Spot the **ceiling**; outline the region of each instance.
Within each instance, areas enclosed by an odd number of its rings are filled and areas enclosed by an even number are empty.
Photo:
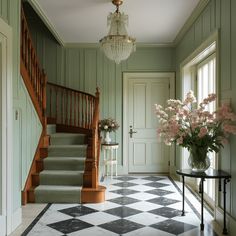
[[[123,4],[120,8],[121,12],[125,12],[129,17],[129,23],[128,32],[130,36],[135,37],[138,43],[143,43],[147,44],[151,43],[160,44],[172,43],[188,18],[200,0],[124,0]],[[50,22],[53,27],[64,43],[96,43],[108,33],[107,22],[107,16],[109,12],[115,12],[115,7],[110,0],[36,0],[37,3]]]

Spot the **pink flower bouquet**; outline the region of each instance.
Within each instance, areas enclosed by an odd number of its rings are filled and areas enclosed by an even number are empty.
[[[235,126],[236,115],[233,113],[228,105],[223,105],[217,110],[213,112],[206,111],[208,104],[216,100],[216,94],[209,94],[197,107],[196,99],[192,91],[190,91],[183,102],[179,100],[175,100],[171,99],[167,101],[167,107],[165,108],[156,104],[156,114],[159,119],[158,135],[163,139],[166,145],[170,145],[172,143],[176,143],[181,146],[187,148],[190,152],[193,148],[204,149],[206,152],[211,151],[219,152],[220,148],[224,146],[228,142],[227,139],[230,134],[236,134],[236,124]]]

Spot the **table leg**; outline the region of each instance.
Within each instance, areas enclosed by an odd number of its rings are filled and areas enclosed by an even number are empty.
[[[224,207],[223,211],[224,209],[223,225],[223,234],[226,234],[224,235],[228,234],[228,233],[226,226],[226,189],[227,179],[224,179],[223,196],[223,209]]]
[[[110,163],[111,164],[110,168],[111,166],[111,180],[113,177],[113,157],[114,159],[113,154],[113,149],[111,149]]]
[[[115,161],[116,167],[116,178],[117,176],[117,164],[118,166],[117,159],[117,148],[115,151],[115,159],[116,163]]]
[[[106,159],[107,161],[106,157],[107,159],[106,154],[106,149],[104,149],[104,169],[103,170],[104,174],[104,178],[107,174],[107,166]]]
[[[182,177],[182,183],[183,187],[182,185],[183,188],[182,193],[183,191],[182,197],[183,195],[182,206],[182,212],[181,216],[185,216],[184,202],[185,200],[185,180],[183,174]]]
[[[201,187],[201,222],[200,227],[202,232],[204,229],[204,209],[203,205],[204,207],[203,203],[204,205],[204,200],[203,195],[204,197],[204,178],[201,178],[201,183],[200,181]]]

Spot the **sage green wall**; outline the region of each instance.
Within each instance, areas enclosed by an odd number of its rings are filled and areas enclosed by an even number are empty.
[[[37,54],[41,66],[45,71],[50,81],[55,83],[61,79],[62,71],[64,67],[61,60],[63,59],[63,48],[56,40],[35,12],[31,6],[28,2],[24,2],[23,6],[28,25],[30,30],[30,32]]]
[[[64,57],[65,64],[64,75],[60,78],[64,79],[59,81],[57,83],[73,88],[88,92],[94,94],[97,86],[100,88],[101,94],[101,100],[100,104],[101,108],[101,118],[106,117],[111,117],[116,119],[121,125],[120,129],[114,134],[113,132],[113,139],[120,143],[120,147],[118,150],[119,157],[122,157],[122,95],[123,97],[122,88],[122,73],[127,72],[135,72],[139,71],[142,72],[165,71],[169,72],[175,70],[174,55],[174,49],[165,47],[161,48],[155,47],[138,47],[136,52],[132,54],[128,60],[118,65],[106,58],[99,48],[86,48],[73,47],[69,48],[65,48]],[[120,165],[122,161],[120,158]]]
[[[181,85],[180,74],[180,63],[186,58],[217,29],[219,29],[220,38],[219,45],[220,50],[219,74],[219,90],[220,101],[230,100],[234,111],[236,111],[236,51],[236,0],[211,0],[184,36],[176,48],[176,64],[177,94],[180,98]],[[232,179],[228,187],[228,199],[227,210],[232,217],[236,218],[236,160],[235,156],[236,152],[236,138],[232,137],[230,141],[230,145],[224,148],[221,153],[219,160],[219,168],[220,168],[231,173]],[[231,226],[231,234],[236,232],[236,222],[232,218],[230,222]],[[177,160],[180,160],[179,155]],[[178,162],[178,168],[180,163]]]
[[[20,75],[20,5],[20,0],[0,0],[0,16],[12,27],[13,37],[13,66],[12,70],[13,74],[13,163],[12,171],[13,175],[13,218],[14,220],[14,215],[21,207],[21,191],[24,187],[25,181],[29,171],[39,139],[42,129],[41,124],[38,118],[22,79]],[[20,222],[13,222],[14,225]]]

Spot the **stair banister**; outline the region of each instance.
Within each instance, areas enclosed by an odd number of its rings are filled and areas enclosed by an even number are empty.
[[[21,51],[20,56],[21,59],[20,64],[20,71],[26,88],[28,92],[31,99],[33,105],[38,115],[38,117],[42,125],[42,131],[34,156],[26,182],[22,191],[22,205],[26,204],[29,200],[28,192],[33,185],[31,178],[33,173],[37,172],[36,161],[40,158],[40,154],[41,148],[48,146],[48,137],[46,134],[46,128],[47,124],[46,115],[46,91],[47,77],[45,73],[40,66],[30,33],[24,13],[23,7],[21,10],[21,34],[20,47]]]

